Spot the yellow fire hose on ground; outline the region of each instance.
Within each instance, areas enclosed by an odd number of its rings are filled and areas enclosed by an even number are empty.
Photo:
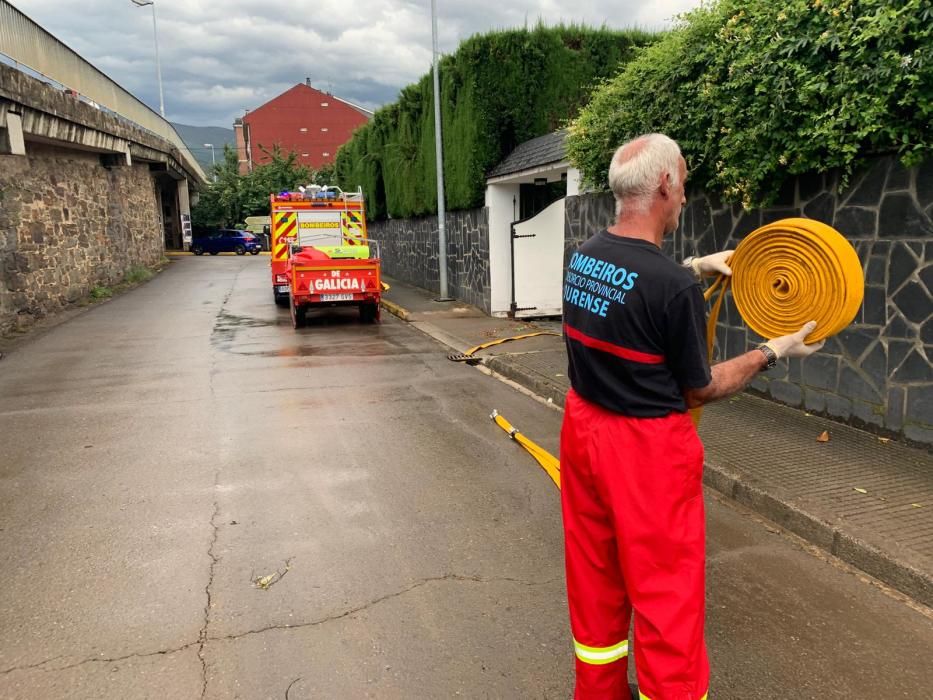
[[[509,437],[517,442],[530,453],[550,477],[558,488],[560,488],[560,471],[559,460],[518,431],[512,424],[494,409],[490,417],[501,428],[508,433]]]
[[[858,256],[851,244],[832,227],[811,219],[789,218],[758,228],[741,241],[728,262],[734,274],[730,277],[720,275],[704,293],[704,298],[709,302],[718,289],[719,294],[712,303],[707,326],[707,351],[712,360],[719,313],[727,290],[731,284],[733,300],[743,321],[762,338],[769,339],[796,332],[808,321],[815,320],[818,326],[806,340],[812,343],[835,335],[851,323],[862,303],[864,294],[864,276]],[[559,460],[516,430],[494,410],[491,418],[534,457],[559,487]],[[693,409],[691,413],[695,423],[699,423],[702,409]]]
[[[562,334],[552,331],[538,331],[530,333],[509,337],[499,339],[471,347],[463,353],[452,353],[447,356],[449,360],[457,362],[465,362],[468,364],[477,364],[482,361],[480,358],[473,355],[480,350],[508,342],[539,336],[546,335],[560,336]]]

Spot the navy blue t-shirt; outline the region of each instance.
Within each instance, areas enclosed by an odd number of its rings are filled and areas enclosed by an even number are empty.
[[[709,384],[711,378],[706,348],[706,308],[699,284],[691,272],[664,255],[658,247],[648,241],[616,236],[604,229],[582,244],[572,256],[566,273],[563,294],[564,333],[568,352],[570,384],[580,396],[609,410],[634,417],[657,417],[687,410],[681,388],[700,388]]]

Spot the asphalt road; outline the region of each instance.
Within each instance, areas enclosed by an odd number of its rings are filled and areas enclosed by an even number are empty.
[[[487,417],[493,407],[551,451],[556,451],[561,413],[466,365],[449,363],[441,346],[392,316],[375,326],[360,325],[352,309],[311,317],[309,328],[293,332],[286,311],[275,308],[267,284],[267,257],[179,258],[152,282],[16,345],[0,363],[0,694],[1,698],[569,698],[572,692],[572,654],[565,609],[558,494],[548,476]],[[929,698],[933,679],[933,616],[740,509],[709,496],[709,638],[713,700]]]

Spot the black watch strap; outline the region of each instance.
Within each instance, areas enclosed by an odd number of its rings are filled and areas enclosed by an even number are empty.
[[[764,355],[766,359],[766,366],[762,369],[769,370],[776,366],[777,356],[771,348],[765,344],[762,344],[757,347]]]

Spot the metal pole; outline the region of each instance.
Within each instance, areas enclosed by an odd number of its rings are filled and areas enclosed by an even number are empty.
[[[209,143],[203,145],[205,147],[210,148],[212,156],[212,167],[213,181],[216,182],[217,180],[216,167],[215,152],[215,148],[213,144]]]
[[[436,153],[437,186],[438,224],[439,256],[439,272],[440,294],[438,301],[450,301],[448,294],[445,218],[445,203],[443,169],[443,157],[441,123],[439,78],[439,56],[437,42],[436,0],[431,0],[432,24],[434,108]]]
[[[157,33],[157,28],[155,2],[151,2],[152,12],[156,61],[160,103],[160,113],[163,118],[165,118],[164,102],[162,80]]]

